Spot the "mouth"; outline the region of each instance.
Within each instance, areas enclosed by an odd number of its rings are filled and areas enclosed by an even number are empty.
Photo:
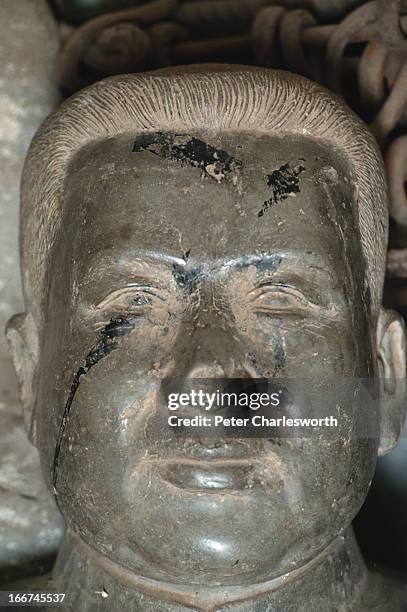
[[[217,439],[213,440],[196,438],[194,439],[184,439],[181,444],[177,444],[175,451],[180,462],[187,462],[192,459],[199,463],[204,462],[212,464],[216,461],[220,461],[231,462],[253,462],[254,458],[264,454],[263,441],[259,439]],[[167,456],[170,463],[175,462],[171,456]]]
[[[280,490],[282,481],[280,461],[275,456],[265,455],[261,440],[195,440],[187,439],[175,447],[168,446],[161,457],[147,456],[135,467],[134,476],[145,474],[149,482],[161,483],[165,487],[175,488],[179,492],[203,494],[217,494],[221,495],[226,492],[240,494],[247,494],[252,490],[266,487]]]
[[[177,488],[193,492],[218,493],[224,491],[240,491],[253,488],[258,482],[258,477],[256,477],[256,466],[253,461],[245,460],[221,460],[218,459],[210,461],[183,460],[176,462],[165,462],[158,464],[158,471],[162,480]]]

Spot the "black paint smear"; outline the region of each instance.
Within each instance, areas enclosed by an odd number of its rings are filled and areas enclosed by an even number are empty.
[[[134,329],[135,322],[122,317],[113,317],[110,321],[100,332],[100,339],[96,346],[88,353],[83,364],[75,374],[65,406],[59,430],[54,454],[53,467],[53,484],[55,489],[57,483],[60,451],[68,419],[74,398],[80,384],[82,376],[86,374],[90,369],[119,346],[117,339],[126,335]]]
[[[274,331],[271,342],[274,355],[275,361],[273,376],[274,377],[279,373],[284,371],[286,360],[285,346],[283,337],[282,333],[282,329],[281,320],[276,320],[275,323]]]
[[[179,287],[190,292],[194,291],[198,283],[199,270],[196,268],[188,269],[186,270],[181,264],[174,263],[172,267],[172,274],[174,279]]]
[[[254,262],[255,267],[259,272],[263,271],[267,271],[272,273],[276,272],[282,260],[282,255],[273,255],[272,257],[268,256],[259,260]]]
[[[238,169],[242,166],[242,162],[234,158],[225,151],[214,147],[196,138],[188,136],[158,132],[140,136],[133,144],[132,152],[137,152],[148,151],[160,157],[185,164],[205,170],[211,167],[211,172],[207,173],[216,180]]]
[[[265,271],[273,273],[277,270],[282,260],[282,255],[276,255],[260,254],[258,258],[254,260],[251,256],[243,256],[236,262],[235,267],[239,270],[243,270],[250,266],[254,266],[260,272]]]
[[[290,195],[295,194],[300,192],[299,177],[305,170],[304,166],[300,164],[293,165],[288,162],[267,176],[267,185],[272,188],[272,196],[263,203],[262,209],[258,212],[258,217],[262,217],[266,210],[280,201],[287,199]]]

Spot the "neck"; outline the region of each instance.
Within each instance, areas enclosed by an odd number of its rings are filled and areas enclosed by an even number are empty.
[[[137,609],[146,611],[186,612],[193,610],[209,612],[214,611],[218,612],[230,610],[230,604],[234,605],[233,610],[244,612],[255,610],[269,611],[282,610],[301,612],[312,608],[329,612],[344,607],[350,609],[365,576],[366,571],[351,528],[344,535],[339,537],[317,556],[303,566],[272,580],[244,587],[235,586],[220,588],[199,588],[195,585],[181,586],[149,579],[136,575],[97,553],[71,532],[67,533],[59,554],[54,574],[58,592],[66,592],[70,610],[92,611],[103,609],[127,611]]]

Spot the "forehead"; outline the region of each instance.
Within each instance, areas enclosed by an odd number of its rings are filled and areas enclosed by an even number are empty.
[[[69,169],[65,193],[65,230],[72,228],[72,238],[80,254],[76,259],[82,261],[115,251],[157,252],[179,258],[188,253],[192,259],[202,261],[284,250],[306,250],[316,256],[321,255],[332,263],[343,257],[345,235],[348,239],[350,248],[354,247],[356,210],[349,167],[339,153],[306,137],[274,137],[244,134],[195,134],[151,134],[140,137],[125,135],[89,146],[76,155]]]

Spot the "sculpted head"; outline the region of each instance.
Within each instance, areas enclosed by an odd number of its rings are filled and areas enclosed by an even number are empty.
[[[277,72],[242,68],[223,72],[135,75],[104,80],[67,101],[42,127],[32,145],[25,168],[22,192],[22,267],[27,313],[15,317],[8,326],[31,437],[40,451],[44,472],[70,528],[94,549],[132,572],[180,583],[245,584],[283,574],[311,559],[348,526],[366,497],[378,455],[392,448],[400,432],[404,399],[405,331],[398,316],[381,308],[387,237],[387,202],[383,168],[374,141],[358,119],[330,94],[304,79]],[[155,427],[152,414],[160,381],[168,376],[250,378],[381,377],[380,414],[371,414],[377,436],[360,440],[348,426],[336,439],[179,439]]]

